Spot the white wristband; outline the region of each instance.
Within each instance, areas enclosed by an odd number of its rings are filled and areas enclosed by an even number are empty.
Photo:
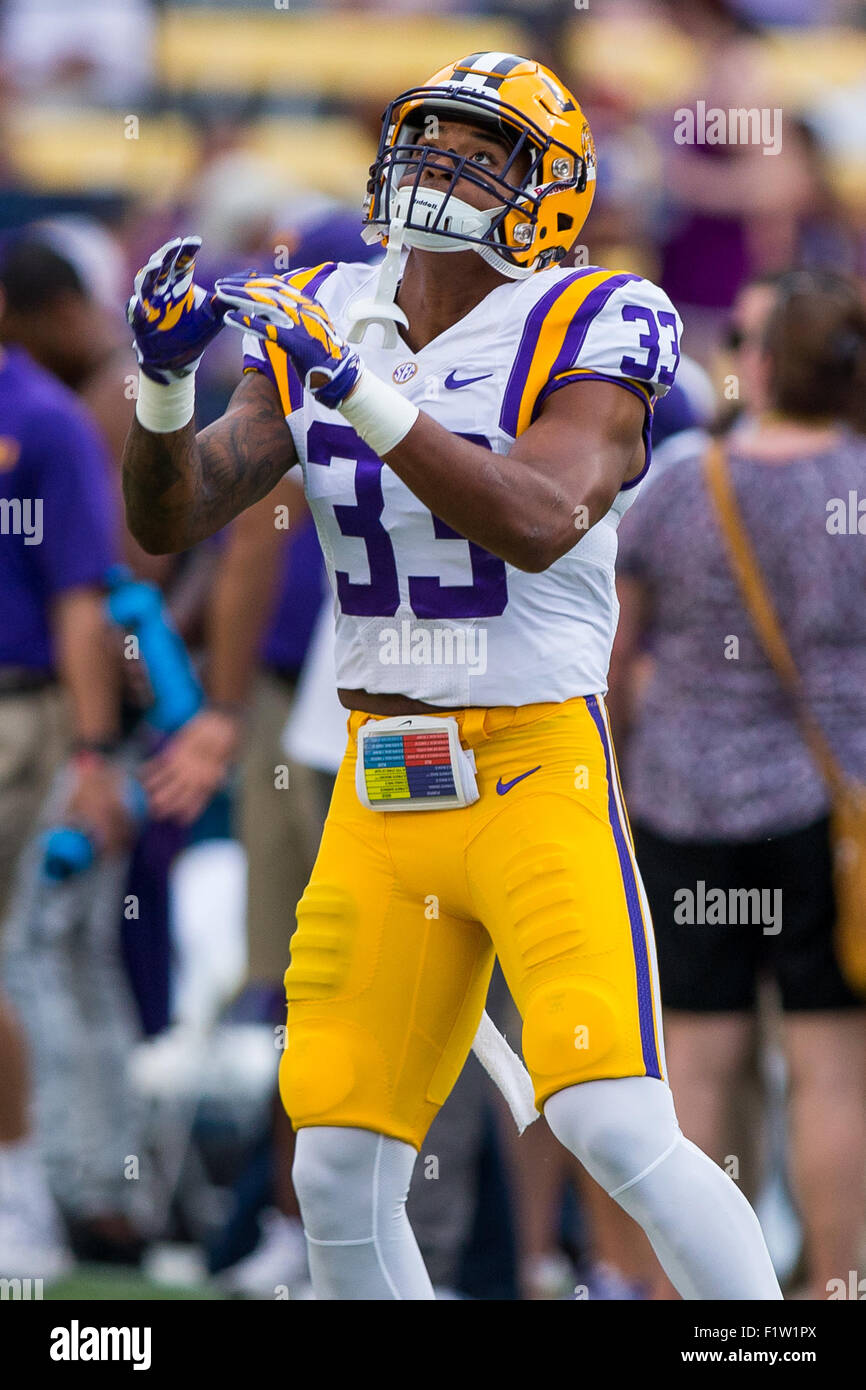
[[[147,430],[154,433],[167,433],[179,430],[193,418],[195,395],[195,372],[166,385],[162,385],[140,371],[135,413],[140,424]]]
[[[412,427],[419,415],[419,408],[404,398],[392,386],[376,377],[369,369],[363,369],[359,377],[358,382],[351,394],[339,407],[345,419],[380,458],[399,444]]]

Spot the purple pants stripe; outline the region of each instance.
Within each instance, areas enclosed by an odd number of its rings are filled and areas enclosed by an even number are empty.
[[[647,1076],[662,1079],[656,1044],[652,986],[646,940],[638,890],[627,839],[620,817],[614,790],[615,771],[605,723],[595,696],[587,696],[585,702],[597,728],[604,752],[608,783],[609,816],[614,835],[625,891],[634,952],[637,982],[639,1023],[643,1058]]]

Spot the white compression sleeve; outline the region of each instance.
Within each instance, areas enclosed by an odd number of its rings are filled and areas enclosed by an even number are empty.
[[[682,1135],[677,1123],[671,1092],[664,1082],[645,1076],[587,1082],[566,1088],[548,1099],[543,1111],[554,1134],[581,1162],[589,1173],[645,1231],[661,1264],[677,1291],[687,1300],[779,1300],[782,1296],[758,1220],[743,1194],[728,1175]]]
[[[303,1218],[312,1282],[317,1300],[433,1300],[432,1286],[409,1223],[405,1205],[416,1156],[413,1146],[372,1131],[346,1127],[310,1126],[298,1130],[292,1178]]]

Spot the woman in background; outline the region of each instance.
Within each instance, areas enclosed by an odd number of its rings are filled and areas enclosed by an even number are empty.
[[[823,1298],[857,1266],[866,1197],[866,1019],[862,1002],[845,984],[832,948],[834,916],[827,793],[739,595],[702,470],[702,459],[695,456],[652,483],[619,529],[621,619],[610,685],[622,693],[642,641],[653,650],[652,671],[632,715],[626,758],[626,781],[637,852],[656,928],[670,1077],[684,1133],[721,1163],[730,1152],[727,1109],[751,1045],[758,980],[773,975],[783,1013],[783,1038],[789,1066],[792,1174],[806,1233],[810,1297]],[[839,501],[866,489],[866,442],[860,435],[866,391],[866,310],[856,285],[830,273],[798,272],[782,279],[755,364],[765,409],[750,413],[724,447],[738,506],[802,679],[806,698],[847,774],[866,783],[866,535],[836,525]],[[712,889],[760,889],[771,914],[757,923],[714,925],[687,911]]]

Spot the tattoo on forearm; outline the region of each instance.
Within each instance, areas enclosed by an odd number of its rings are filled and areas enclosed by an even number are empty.
[[[146,549],[166,552],[186,549],[220,529],[249,506],[267,494],[297,458],[275,389],[263,375],[249,373],[243,378],[225,416],[196,435],[193,423],[165,436],[148,432],[135,420],[126,441],[123,464],[123,486],[128,526],[135,537]]]

